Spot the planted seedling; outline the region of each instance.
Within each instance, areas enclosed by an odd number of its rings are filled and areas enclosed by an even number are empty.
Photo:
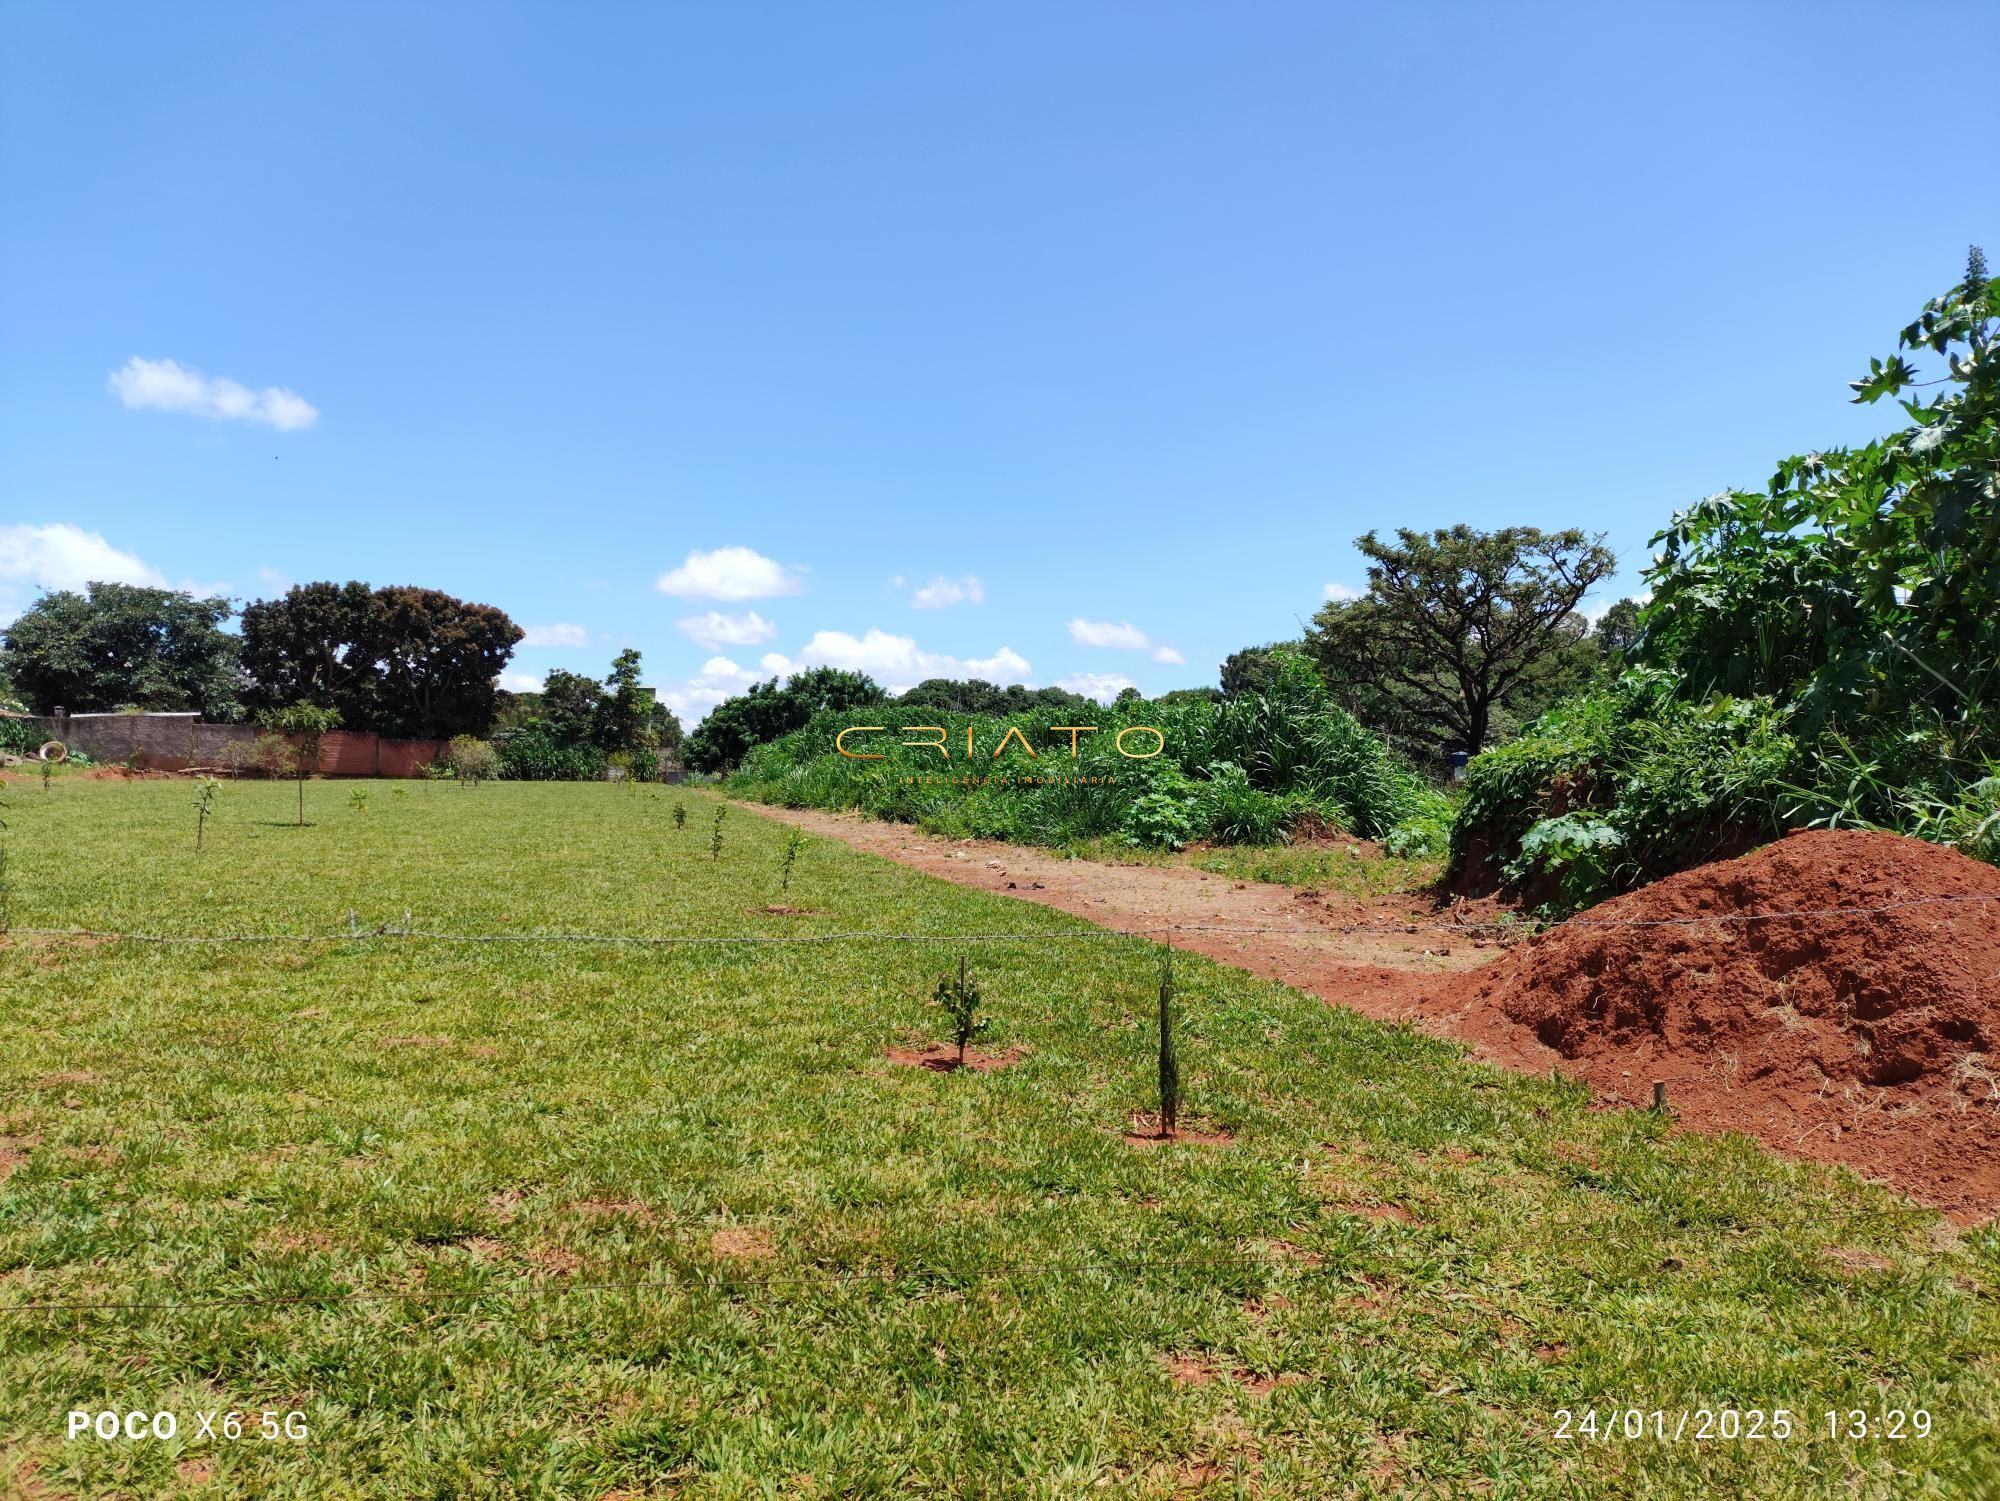
[[[363,813],[367,811],[369,794],[367,788],[357,787],[350,792],[350,806],[353,812]]]
[[[210,776],[199,780],[196,787],[197,832],[196,851],[202,850],[205,822],[212,812],[215,800],[220,790],[220,782]]]
[[[977,981],[968,976],[966,959],[962,955],[956,977],[947,972],[940,975],[933,992],[933,999],[946,1013],[950,1021],[959,1067],[965,1066],[967,1046],[988,1029],[990,1019],[979,1016],[981,992]]]
[[[1163,959],[1158,1006],[1159,1045],[1158,1062],[1158,1088],[1160,1107],[1160,1135],[1170,1140],[1176,1135],[1180,1087],[1178,1065],[1173,1036],[1174,1024],[1173,1010],[1174,992],[1171,951]]]
[[[687,819],[687,810],[683,800],[677,800],[674,805],[672,813],[673,822],[677,832],[684,830]]]
[[[289,706],[267,712],[261,720],[273,734],[284,737],[289,764],[298,784],[297,826],[304,827],[303,800],[306,779],[319,767],[323,736],[341,723],[339,713],[301,700]]]
[[[781,869],[781,891],[785,893],[789,892],[789,881],[797,858],[803,847],[805,840],[802,830],[793,828],[784,848]]]
[[[723,823],[726,812],[726,805],[719,804],[715,811],[710,840],[711,861],[718,861],[723,845]]]

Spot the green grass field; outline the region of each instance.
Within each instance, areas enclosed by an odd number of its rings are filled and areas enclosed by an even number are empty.
[[[782,828],[732,804],[711,860],[712,794],[593,785],[368,785],[312,783],[302,830],[287,785],[227,785],[198,857],[189,784],[61,779],[6,788],[12,923],[185,935],[401,927],[470,934],[882,935],[879,940],[655,947],[377,938],[207,946],[11,937],[0,963],[0,1496],[1392,1496],[1982,1495],[2000,1483],[2000,1238],[1964,1231],[1841,1173],[1778,1161],[1744,1140],[1676,1136],[1650,1115],[1591,1111],[1580,1089],[1469,1064],[1458,1050],[1192,957],[1179,958],[1187,1107],[1235,1144],[1135,1149],[1119,1133],[1150,1103],[1156,949],[1043,909],[959,888],[815,839],[780,898]],[[938,1031],[929,982],[963,951],[986,986],[999,1044],[1028,1050],[1004,1072],[937,1074],[888,1062],[884,1048]],[[1558,1409],[1790,1409],[1790,1439],[1556,1438]],[[65,1439],[71,1409],[179,1413],[176,1441]],[[198,1441],[195,1413],[304,1413],[308,1439]],[[1829,1438],[1826,1411],[1925,1409],[1930,1438]],[[908,933],[1021,935],[978,943],[892,941]]]

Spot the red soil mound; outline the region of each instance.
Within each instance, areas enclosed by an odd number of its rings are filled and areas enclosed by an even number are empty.
[[[2000,885],[2000,870],[1922,842],[1877,833],[1804,831],[1743,857],[1690,870],[1595,908],[1455,982],[1450,999],[1465,1031],[1481,1038],[1501,1061],[1524,1062],[1536,1039],[1602,1093],[1633,1104],[1649,1100],[1653,1080],[1667,1083],[1670,1104],[1685,1125],[1748,1131],[1781,1150],[1850,1166],[1966,1218],[2000,1213]]]

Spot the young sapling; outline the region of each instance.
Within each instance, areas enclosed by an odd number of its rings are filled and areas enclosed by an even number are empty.
[[[950,1021],[959,1066],[964,1066],[968,1044],[988,1030],[989,1019],[979,1016],[981,994],[978,982],[968,976],[966,959],[961,956],[957,975],[941,974],[934,989],[933,999],[946,1013]]]
[[[677,800],[674,805],[672,813],[673,822],[677,832],[684,830],[687,819],[687,810],[683,800]]]
[[[716,806],[711,832],[710,847],[712,861],[718,861],[723,845],[723,822],[727,810],[725,804]]]
[[[1174,1028],[1173,1010],[1174,992],[1171,951],[1169,950],[1163,961],[1158,1007],[1159,1044],[1158,1065],[1158,1087],[1160,1106],[1160,1134],[1163,1139],[1171,1139],[1176,1135],[1180,1084],[1173,1032]]]
[[[205,823],[212,812],[215,800],[220,790],[220,781],[211,777],[204,777],[198,781],[196,788],[197,832],[196,847],[198,852],[202,849]]]
[[[790,878],[796,861],[803,847],[805,840],[802,830],[794,828],[789,835],[784,849],[781,867],[781,891],[788,894]]]

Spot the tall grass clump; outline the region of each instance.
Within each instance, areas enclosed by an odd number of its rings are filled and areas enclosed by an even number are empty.
[[[1268,843],[1336,826],[1363,837],[1403,840],[1405,854],[1441,848],[1452,805],[1329,697],[1309,662],[1288,656],[1267,692],[1226,701],[1129,702],[1091,711],[1040,709],[1007,717],[971,717],[888,703],[865,712],[822,713],[800,730],[750,751],[730,784],[736,793],[779,806],[858,810],[883,819],[915,823],[949,837],[981,837],[1060,847],[1108,837],[1154,848],[1178,848],[1190,842]],[[880,759],[855,760],[836,753],[834,735],[856,722],[886,727],[849,744]],[[1127,750],[1144,753],[1157,743],[1136,727],[1151,726],[1164,738],[1158,754],[1142,759],[1118,753],[1117,738],[1128,727]],[[966,757],[966,730],[974,732],[973,752]]]

